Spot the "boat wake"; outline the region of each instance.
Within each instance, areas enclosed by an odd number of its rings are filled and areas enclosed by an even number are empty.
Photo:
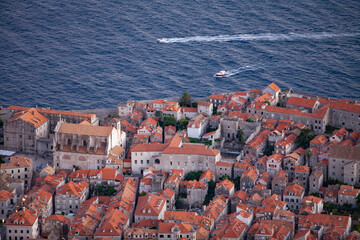
[[[303,34],[299,33],[277,34],[268,33],[262,34],[249,34],[229,35],[207,36],[198,36],[179,38],[163,38],[157,39],[161,43],[176,43],[199,42],[216,42],[239,41],[292,41],[304,39],[316,40],[320,40],[330,38],[349,37],[353,37],[360,36],[360,33],[331,33],[323,32],[321,33],[305,33]]]
[[[242,72],[256,70],[256,67],[254,66],[246,65],[248,66],[243,66],[236,69],[232,69],[227,71],[224,71],[224,74],[220,76],[221,75],[216,75],[216,74],[213,76],[218,77],[228,77],[233,76]]]

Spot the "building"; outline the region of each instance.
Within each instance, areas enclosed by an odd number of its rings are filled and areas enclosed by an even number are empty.
[[[44,145],[41,140],[49,137],[50,126],[49,119],[43,115],[38,112],[36,108],[31,108],[24,111],[20,111],[13,114],[12,118],[4,123],[4,148],[8,150],[27,153],[32,154],[41,154],[47,151],[49,146]]]
[[[295,166],[295,182],[302,186],[305,190],[306,192],[308,188],[308,183],[310,171],[310,168],[308,166],[298,165],[299,166]]]
[[[186,195],[187,203],[191,209],[192,206],[193,207],[199,207],[203,206],[203,203],[208,192],[208,183],[202,182],[195,180],[191,180],[193,181],[182,181],[180,187],[180,192],[185,193]]]
[[[223,181],[216,183],[215,191],[215,195],[222,195],[222,194],[226,195],[230,198],[234,193],[235,186],[230,180],[226,179],[223,180]]]
[[[66,169],[73,169],[74,166],[78,166],[84,169],[99,169],[104,167],[112,149],[118,146],[125,148],[126,146],[126,134],[121,129],[119,121],[112,126],[95,126],[87,124],[76,124],[60,122],[59,123],[55,130],[55,135],[54,144],[55,148],[53,156],[55,168]],[[120,159],[122,156],[116,156]]]
[[[324,200],[321,198],[313,196],[306,196],[302,199],[301,203],[301,207],[300,214],[317,214],[322,213],[323,209]]]
[[[334,145],[331,150],[329,155],[328,178],[336,179],[349,185],[360,186],[360,148],[358,147],[338,145]]]
[[[33,164],[32,159],[24,157],[25,156],[11,156],[10,158],[10,162],[1,164],[0,169],[4,172],[11,175],[14,178],[23,180],[26,188],[30,188],[32,179],[33,171]]]
[[[285,188],[283,195],[283,198],[287,205],[288,209],[294,212],[298,212],[300,209],[301,202],[303,198],[305,193],[305,189],[300,185],[296,183],[293,183]]]
[[[351,217],[347,216],[332,215],[322,214],[310,214],[308,215],[299,215],[299,221],[298,225],[299,225],[298,229],[301,231],[302,230],[306,230],[311,228],[314,226],[321,226],[323,227],[325,231],[330,228],[335,226],[340,228],[344,230],[346,235],[350,233],[351,227]]]
[[[207,129],[209,124],[210,118],[206,113],[201,113],[197,115],[196,115],[193,120],[189,121],[189,122],[187,126],[187,131],[188,137],[192,138],[196,138],[199,139],[203,136]]]
[[[144,196],[140,196],[138,199],[137,207],[136,208],[134,217],[135,219],[136,224],[137,223],[144,219],[158,219],[156,220],[164,219],[164,214],[166,210],[166,198],[162,196],[158,196],[151,193],[149,193]]]
[[[18,211],[10,215],[7,220],[5,224],[6,230],[6,239],[9,240],[19,239],[38,238],[39,234],[38,215],[34,212],[26,208],[23,208]]]
[[[285,190],[286,185],[287,187],[288,179],[288,173],[282,169],[275,174],[271,183],[272,194],[275,194],[282,195]]]
[[[197,108],[197,112],[200,113],[205,113],[209,116],[211,117],[213,113],[213,104],[211,102],[207,102],[202,101],[198,102]]]
[[[296,136],[294,134],[290,134],[283,139],[279,141],[274,144],[274,152],[276,153],[280,153],[284,155],[291,153],[295,148],[296,144],[295,145],[296,140]]]
[[[244,190],[247,189],[252,189],[255,185],[259,175],[258,175],[257,171],[251,168],[252,169],[249,169],[245,170],[240,179],[240,189]]]
[[[319,193],[324,181],[323,172],[322,174],[321,170],[317,169],[318,170],[313,171],[309,177],[309,192],[310,194],[315,193]]]
[[[355,189],[354,186],[345,185],[341,185],[338,194],[338,204],[341,205],[348,204],[352,206],[354,208],[356,208],[357,204],[356,199],[358,195],[359,197],[360,191],[360,189]]]
[[[199,180],[200,182],[204,182],[209,183],[207,182],[214,181],[215,183],[216,179],[215,174],[213,172],[208,169],[207,170],[201,173]]]
[[[175,135],[169,143],[159,144],[141,144],[133,146],[131,150],[132,172],[135,174],[142,174],[145,168],[153,167],[157,170],[162,170],[169,173],[171,169],[184,169],[184,175],[192,171],[204,171],[208,169],[215,172],[215,168],[216,162],[220,161],[220,151],[218,150],[208,148],[203,144],[184,144],[179,136]]]
[[[282,161],[284,157],[285,156],[279,153],[277,153],[268,157],[267,163],[266,163],[267,165],[266,170],[267,168],[267,172],[269,172],[271,176],[274,176],[277,171],[281,170]]]
[[[55,201],[55,213],[58,214],[65,213],[63,214],[75,213],[77,212],[81,204],[87,199],[89,192],[89,184],[84,181],[77,183],[71,181],[66,184],[58,188],[56,192]]]
[[[223,176],[233,177],[233,163],[220,161],[216,163],[216,179],[220,181]]]
[[[118,104],[118,115],[121,117],[123,117],[127,115],[132,114],[132,113],[134,109],[135,102],[130,100],[129,101],[122,103]]]
[[[320,104],[319,101],[312,99],[296,97],[291,96],[287,101],[286,103],[286,107],[290,108],[294,108],[311,113],[315,112],[318,108]]]
[[[12,214],[15,210],[17,206],[17,197],[15,189],[14,188],[12,192],[5,190],[0,190],[0,220],[6,220],[9,214]]]

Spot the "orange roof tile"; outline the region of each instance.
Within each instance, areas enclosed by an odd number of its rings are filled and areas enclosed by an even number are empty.
[[[86,118],[90,118],[96,114],[90,114],[77,112],[65,111],[53,110],[40,108],[36,108],[36,109],[39,113],[59,115],[76,116]],[[30,109],[29,107],[13,106],[11,106],[7,108],[8,110],[23,111]]]
[[[58,133],[74,134],[83,135],[97,136],[101,136],[108,137],[111,133],[113,129],[113,127],[96,126],[92,125],[75,124],[71,123],[67,123],[63,122],[60,126]]]
[[[8,217],[6,222],[5,225],[19,225],[32,226],[35,222],[38,217],[37,213],[30,210],[24,207],[20,210],[12,214]]]
[[[298,106],[302,106],[308,108],[313,108],[316,102],[316,100],[303,98],[295,97],[291,97],[287,100],[287,104],[297,105]]]

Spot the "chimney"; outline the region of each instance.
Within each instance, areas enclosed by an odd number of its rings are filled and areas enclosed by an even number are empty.
[[[25,206],[24,208],[23,206],[22,209],[25,213],[26,209]]]

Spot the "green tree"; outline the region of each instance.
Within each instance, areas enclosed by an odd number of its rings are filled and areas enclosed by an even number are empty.
[[[113,186],[109,186],[107,190],[107,195],[111,195],[110,196],[114,194],[116,191],[114,187]]]
[[[178,130],[182,130],[186,128],[188,124],[189,120],[185,119],[187,118],[183,118],[181,119],[177,122],[176,126]]]
[[[185,206],[183,206],[183,202],[178,198],[177,197],[175,204],[175,208],[177,209],[181,209]]]
[[[176,124],[176,120],[174,116],[165,116],[163,121],[163,125],[166,126],[171,125],[175,126]]]
[[[192,102],[191,106],[194,108],[197,108],[198,104],[197,102]]]
[[[181,107],[191,107],[191,102],[192,102],[190,94],[188,92],[184,92],[181,98],[180,99],[179,103]]]
[[[186,175],[185,180],[196,180],[198,181],[202,173],[202,171],[194,171],[190,172]]]
[[[255,121],[249,118],[245,120],[247,121],[245,122],[253,122]]]
[[[212,179],[208,184],[208,192],[203,203],[203,205],[208,205],[215,195],[215,190],[216,184]]]
[[[139,196],[145,196],[147,193],[144,191],[140,193]]]
[[[243,143],[243,142],[244,138],[243,140],[244,134],[244,133],[242,129],[239,129],[237,132],[237,137],[239,142],[242,143]]]
[[[274,145],[269,145],[266,149],[264,153],[264,155],[269,156],[273,154],[274,149]]]
[[[0,119],[0,127],[4,126],[3,125],[3,122],[1,118]]]
[[[161,111],[156,111],[155,114],[155,116],[161,119],[163,115],[163,112]]]
[[[311,150],[312,149],[307,148],[309,149],[306,149],[305,154],[306,158],[309,159],[310,159],[310,158],[313,154]]]
[[[268,100],[267,100],[264,102],[268,105],[270,105],[270,101]]]
[[[214,115],[217,114],[217,107],[214,106],[213,109],[213,113]]]
[[[305,149],[309,148],[310,144],[310,141],[316,136],[311,135],[311,129],[305,128],[307,129],[302,129],[300,135],[297,136],[296,143],[301,147]]]

